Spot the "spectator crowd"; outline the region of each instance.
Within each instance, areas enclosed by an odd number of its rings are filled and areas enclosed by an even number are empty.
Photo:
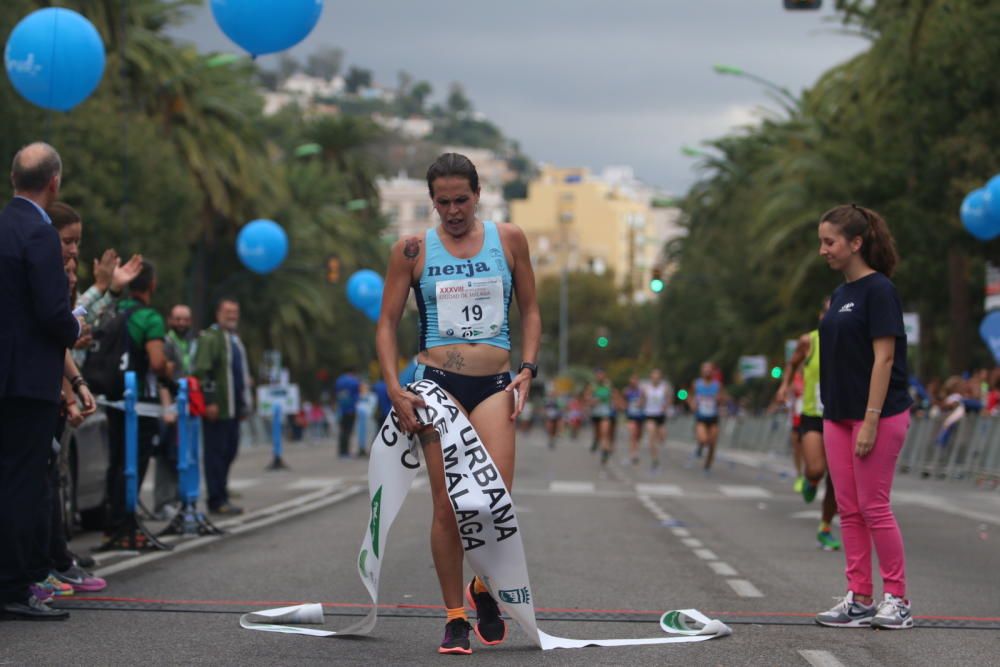
[[[92,284],[83,289],[77,280],[85,216],[59,199],[63,163],[54,147],[40,142],[23,147],[14,157],[10,174],[14,197],[0,213],[0,381],[0,545],[0,613],[10,619],[64,620],[70,613],[48,605],[54,597],[104,590],[106,581],[89,573],[95,560],[70,549],[61,480],[65,462],[64,434],[100,412],[106,415],[108,452],[103,512],[104,550],[124,548],[132,538],[143,548],[143,535],[123,530],[134,523],[134,508],[126,507],[124,373],[132,370],[137,377],[138,484],[141,488],[151,459],[156,461],[153,518],[169,519],[178,509],[176,398],[179,379],[185,378],[204,395],[203,456],[209,513],[234,516],[243,510],[230,502],[228,475],[239,448],[240,421],[252,411],[252,384],[247,353],[238,335],[239,302],[223,297],[216,303],[214,323],[195,337],[191,307],[177,303],[164,316],[153,304],[158,285],[155,264],[137,253],[126,260],[111,248],[92,260]]]

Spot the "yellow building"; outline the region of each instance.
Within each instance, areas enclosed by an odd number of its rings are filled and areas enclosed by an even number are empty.
[[[543,166],[540,175],[528,185],[528,198],[510,202],[510,220],[524,230],[530,245],[537,276],[558,275],[565,265],[570,271],[613,272],[617,284],[631,292],[636,300],[643,300],[651,296],[647,287],[652,269],[659,264],[664,241],[662,214],[650,208],[651,191],[640,192],[605,179],[593,177],[586,169]]]

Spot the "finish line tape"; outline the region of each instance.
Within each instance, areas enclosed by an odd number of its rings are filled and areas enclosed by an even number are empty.
[[[645,645],[696,642],[730,635],[733,631],[719,620],[711,619],[694,609],[667,611],[660,619],[661,630],[675,636],[632,639],[570,639],[550,635],[537,628],[534,599],[529,581],[521,534],[511,498],[494,463],[468,419],[435,382],[423,380],[409,386],[427,405],[417,411],[422,423],[433,424],[441,436],[445,479],[467,561],[505,612],[519,624],[530,640],[542,649]],[[244,614],[239,623],[245,629],[322,637],[340,637],[370,634],[377,622],[378,588],[382,558],[388,545],[388,533],[420,468],[417,440],[401,431],[394,411],[389,413],[370,449],[369,477],[370,519],[358,559],[359,573],[373,604],[366,617],[337,632],[300,626],[324,624],[323,609],[319,603],[290,606]]]

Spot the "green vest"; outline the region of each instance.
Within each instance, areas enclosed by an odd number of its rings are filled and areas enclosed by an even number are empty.
[[[809,333],[810,341],[810,351],[805,361],[803,371],[803,401],[802,414],[811,417],[823,417],[823,407],[820,395],[820,349],[819,332],[817,328]]]
[[[175,378],[185,377],[191,374],[191,341],[180,337],[173,330],[169,330],[166,335],[168,346],[167,352],[169,357],[172,353],[177,357],[172,360],[179,365],[175,370]]]
[[[613,392],[611,386],[599,384],[594,387],[593,392],[593,396],[596,402],[592,409],[592,417],[605,418],[610,417],[612,413],[612,398]]]

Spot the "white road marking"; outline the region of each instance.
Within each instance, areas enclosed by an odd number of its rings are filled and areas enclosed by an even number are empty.
[[[653,496],[665,496],[676,497],[683,496],[684,492],[678,485],[672,484],[651,484],[639,483],[634,487],[637,494]]]
[[[708,549],[703,548],[701,549],[695,549],[694,553],[698,558],[709,561],[713,560],[717,560],[717,555],[712,551]]]
[[[979,512],[962,508],[943,498],[927,494],[893,490],[892,497],[893,504],[909,504],[958,516],[968,519],[1000,526],[1000,515],[993,512]]]
[[[718,487],[720,491],[724,496],[734,498],[772,498],[772,493],[766,489],[758,486],[726,485],[722,485]]]
[[[566,481],[552,481],[549,485],[549,491],[553,493],[570,494],[592,494],[595,490],[595,486],[593,482]]]
[[[262,480],[258,478],[252,479],[237,479],[229,480],[227,484],[227,488],[233,490],[244,490],[260,484]]]
[[[174,544],[174,550],[149,553],[99,569],[93,573],[97,576],[103,577],[133,568],[224,539],[229,536],[252,531],[309,512],[331,505],[366,491],[366,487],[359,484],[347,488],[331,495],[326,491],[316,492],[287,501],[229,520],[217,522],[216,526],[228,529],[226,535],[210,535],[181,541],[175,536],[160,539],[165,542]]]
[[[805,510],[803,511],[795,512],[789,515],[790,518],[795,519],[801,519],[820,520],[822,517],[821,510]]]
[[[673,534],[678,537],[690,537],[690,532],[687,528],[676,527],[671,530]]]
[[[302,478],[285,486],[286,489],[293,490],[308,490],[321,489],[340,484],[342,480],[338,477],[332,477],[328,478]]]
[[[845,667],[844,663],[840,662],[831,652],[820,650],[799,650],[798,653],[813,667]]]
[[[713,561],[708,563],[709,567],[714,571],[714,573],[720,576],[738,576],[738,573],[732,566],[725,562],[719,561]]]
[[[575,495],[581,497],[585,497],[599,499],[633,499],[636,497],[634,492],[630,491],[604,490],[596,490],[591,493],[581,494],[583,493],[572,494],[564,492],[562,493],[554,493],[548,488],[533,488],[526,486],[516,488],[515,495],[522,497],[526,496],[541,497],[563,496],[565,497]],[[426,486],[422,488],[413,487],[415,491],[426,493],[430,490]]]
[[[543,487],[519,486],[516,490],[516,495],[523,496],[549,497],[556,496],[570,496],[587,497],[597,499],[618,499],[637,498],[636,489],[625,490],[595,488],[591,491],[583,491],[591,487],[581,486],[579,491],[573,491],[566,489],[554,492],[549,486]],[[738,496],[728,495],[718,492],[708,492],[686,491],[677,486],[677,493],[668,491],[658,494],[662,497],[677,497],[681,496],[688,500],[697,501],[725,501],[729,500],[738,501],[745,499]],[[419,481],[412,487],[414,491],[426,493],[428,489],[427,484],[420,484]],[[589,482],[569,482],[573,484],[593,484]],[[565,482],[549,482],[559,484]],[[768,493],[763,488],[759,490]],[[656,485],[669,487],[670,485]],[[759,492],[752,492],[759,496]],[[657,495],[654,491],[653,495]]]
[[[699,539],[693,538],[685,538],[681,540],[683,544],[691,548],[699,548],[703,547],[703,543]]]
[[[647,496],[639,496],[638,501],[651,512],[662,512],[659,506]]]
[[[654,501],[647,495],[638,495],[637,498],[644,507],[659,521],[664,524],[673,521],[673,518],[667,513]]]
[[[764,597],[763,593],[749,581],[742,579],[727,579],[726,581],[735,592],[741,597],[755,598]]]

